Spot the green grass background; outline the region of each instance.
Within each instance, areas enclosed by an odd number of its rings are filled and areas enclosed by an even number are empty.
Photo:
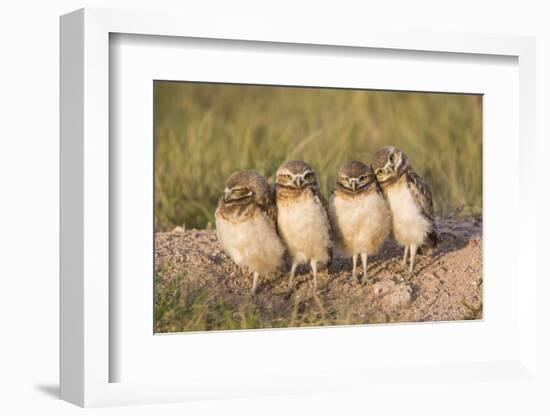
[[[190,228],[205,228],[214,223],[214,211],[228,175],[237,170],[254,169],[271,179],[279,165],[288,159],[302,159],[314,166],[323,192],[328,196],[332,190],[337,170],[346,160],[360,160],[369,164],[374,151],[386,145],[395,145],[407,153],[415,169],[432,187],[436,211],[440,214],[480,214],[482,206],[482,96],[476,95],[374,91],[171,82],[155,81],[155,225],[157,231],[168,230],[180,224]]]

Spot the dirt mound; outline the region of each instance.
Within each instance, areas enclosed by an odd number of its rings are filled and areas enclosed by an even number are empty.
[[[482,318],[482,222],[480,217],[461,218],[437,218],[441,242],[438,248],[417,256],[414,275],[409,273],[401,267],[402,248],[392,241],[387,241],[379,253],[369,258],[368,279],[367,283],[351,282],[351,260],[337,255],[329,269],[319,272],[319,292],[313,295],[311,274],[307,267],[299,268],[295,282],[295,292],[287,294],[288,273],[282,272],[268,278],[261,278],[256,296],[252,298],[249,293],[252,282],[251,274],[240,269],[225,253],[219,243],[214,230],[184,230],[180,226],[169,232],[156,233],[155,250],[157,325],[158,332],[204,329],[224,329],[223,323],[217,326],[212,324],[217,318],[211,314],[223,312],[211,308],[210,315],[203,313],[203,326],[190,325],[186,320],[197,320],[195,304],[205,296],[185,297],[181,294],[200,293],[216,297],[218,304],[224,304],[224,311],[241,316],[253,306],[254,318],[236,328],[403,322],[478,319]],[[171,284],[172,292],[177,289],[178,297],[167,303],[162,289]],[[192,312],[178,315],[169,310],[180,307],[182,302],[187,302],[184,309]],[[161,303],[165,307],[159,315]]]

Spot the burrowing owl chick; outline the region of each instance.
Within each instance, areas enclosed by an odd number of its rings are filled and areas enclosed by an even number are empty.
[[[275,199],[278,213],[277,222],[279,233],[287,247],[292,262],[288,289],[292,289],[294,276],[297,265],[309,262],[312,269],[314,292],[317,288],[317,267],[318,263],[329,265],[332,255],[332,248],[331,231],[327,211],[327,204],[326,200],[319,190],[315,173],[309,165],[302,161],[289,161],[280,166],[276,174],[275,191]]]
[[[363,263],[363,281],[367,281],[367,259],[369,254],[375,254],[384,242],[391,231],[391,213],[387,202],[382,193],[370,167],[361,162],[351,161],[344,164],[339,171],[336,181],[335,189],[329,201],[329,214],[338,248],[345,254],[352,257],[353,263],[352,280],[356,282],[356,268],[358,255],[360,255]]]
[[[428,184],[414,172],[407,156],[400,150],[391,146],[377,151],[374,156],[372,166],[373,171],[385,194],[391,208],[393,223],[393,233],[397,242],[404,246],[403,266],[406,265],[407,257],[410,250],[410,263],[409,270],[412,274],[414,268],[414,259],[419,247],[423,245],[434,247],[438,244],[437,230],[434,215],[432,195]]]
[[[253,281],[251,293],[255,294],[259,274],[268,274],[276,271],[282,262],[285,248],[276,231],[276,209],[268,182],[264,177],[254,171],[243,171],[232,174],[227,181],[223,196],[220,199],[215,214],[218,236],[225,250],[238,265],[253,272]]]

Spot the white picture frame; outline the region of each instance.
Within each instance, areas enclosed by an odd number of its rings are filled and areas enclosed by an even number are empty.
[[[478,382],[482,380],[538,383],[536,352],[536,284],[537,274],[534,250],[536,218],[527,214],[535,204],[533,186],[526,169],[535,152],[535,43],[533,38],[503,35],[452,33],[406,32],[366,30],[332,33],[323,28],[314,26],[306,32],[291,28],[252,22],[245,19],[237,24],[221,20],[208,23],[195,17],[175,14],[94,9],[83,9],[61,17],[61,334],[61,398],[81,406],[98,406],[192,400],[197,398],[242,397],[261,395],[335,391],[387,383],[398,378],[404,383],[420,382],[420,388],[427,388],[433,382]],[[110,347],[110,289],[109,230],[113,220],[110,216],[110,172],[113,168],[109,153],[109,102],[110,86],[109,63],[109,36],[116,33],[154,36],[217,39],[294,44],[436,52],[443,54],[500,55],[517,57],[519,70],[519,196],[517,252],[517,267],[524,271],[517,293],[517,345],[508,356],[497,361],[427,364],[420,362],[413,368],[380,368],[334,369],[324,374],[313,371],[297,374],[286,368],[264,380],[236,380],[229,388],[222,374],[219,384],[208,378],[195,376],[176,381],[112,382],[110,370],[113,361],[119,359]],[[476,370],[481,376],[472,377]]]

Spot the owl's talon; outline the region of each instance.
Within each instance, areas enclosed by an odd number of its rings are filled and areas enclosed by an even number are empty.
[[[413,272],[414,271],[406,270],[403,276],[404,278],[404,280],[408,281],[412,280],[415,276],[415,273]]]

